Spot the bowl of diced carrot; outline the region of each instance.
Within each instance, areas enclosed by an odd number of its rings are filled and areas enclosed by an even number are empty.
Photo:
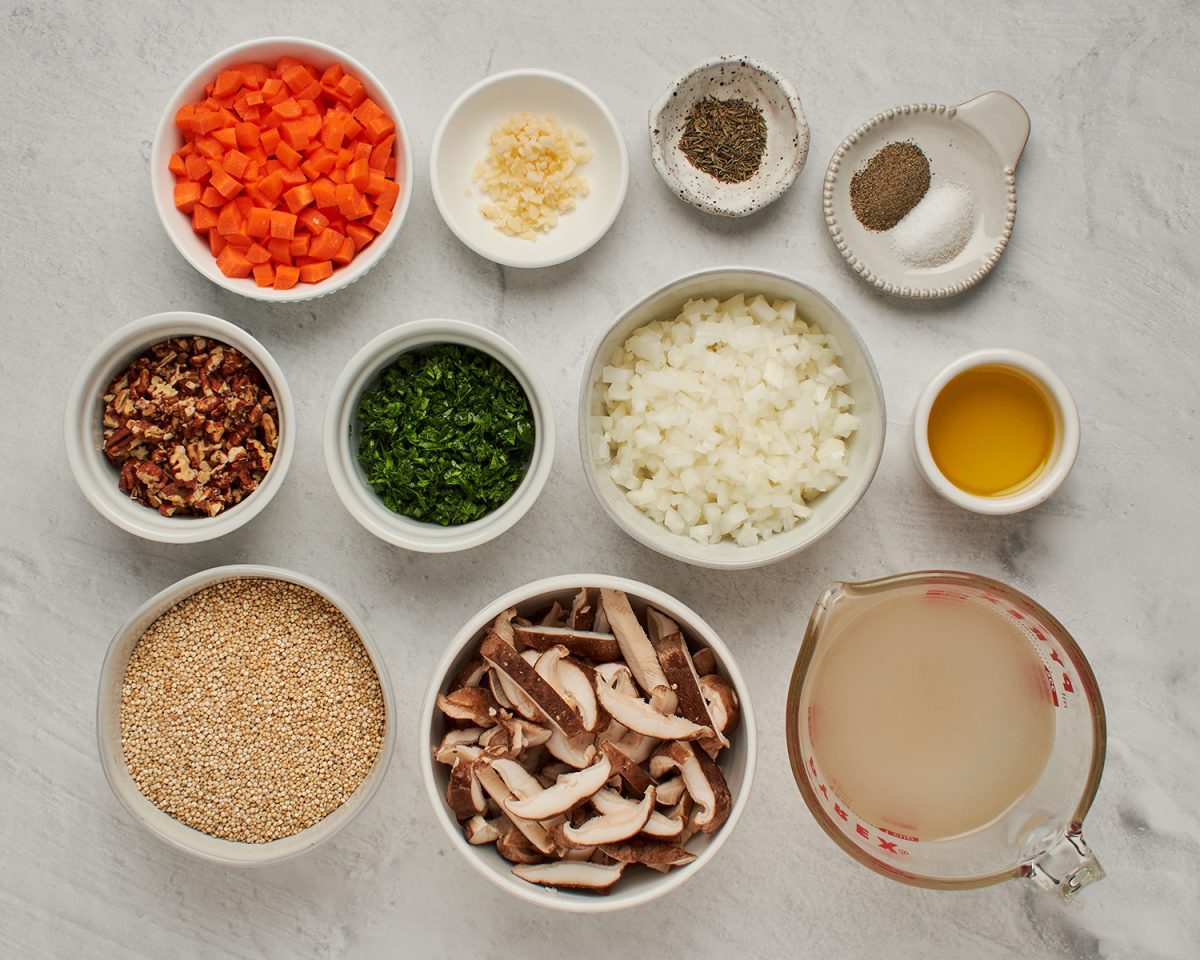
[[[157,131],[150,159],[155,204],[168,235],[184,258],[214,283],[245,296],[270,301],[299,301],[323,296],[357,280],[378,261],[396,237],[412,194],[412,166],[409,139],[394,101],[367,68],[341,51],[316,41],[295,38],[268,38],[241,43],[208,60],[184,82],[169,103]]]

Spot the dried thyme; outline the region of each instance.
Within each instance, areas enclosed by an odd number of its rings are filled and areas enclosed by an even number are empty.
[[[521,484],[534,446],[535,430],[530,402],[512,373],[495,358],[463,345],[445,344],[405,354],[384,371],[377,387],[363,395],[358,413],[361,438],[357,457],[371,486],[390,510],[420,521],[449,526],[475,521],[504,504]]]
[[[688,113],[680,143],[680,150],[694,167],[722,182],[736,183],[748,180],[757,172],[766,146],[767,132],[766,123],[761,110],[757,105],[741,99],[722,100],[708,96],[697,101]]]

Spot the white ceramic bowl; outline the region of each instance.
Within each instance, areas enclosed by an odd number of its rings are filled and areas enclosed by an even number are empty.
[[[706,212],[729,217],[747,216],[767,206],[788,191],[806,162],[810,135],[796,87],[779,73],[753,58],[720,56],[698,65],[674,80],[650,109],[648,120],[652,161],[665,183],[679,198]],[[678,147],[692,104],[708,95],[724,100],[744,99],[760,107],[767,127],[767,141],[758,170],[751,178],[739,183],[724,183],[695,168]]]
[[[1059,488],[1070,472],[1078,455],[1081,429],[1077,408],[1068,387],[1047,364],[1029,354],[1005,348],[978,350],[962,356],[945,367],[932,379],[919,396],[913,417],[913,436],[914,452],[921,473],[936,492],[952,503],[981,514],[1000,515],[1021,512],[1044,502]],[[1055,424],[1054,446],[1047,464],[1029,484],[1008,495],[991,497],[975,495],[962,490],[947,479],[936,465],[928,441],[928,422],[934,401],[949,381],[966,370],[982,366],[1010,367],[1040,386],[1049,403]]]
[[[584,368],[579,407],[579,442],[585,473],[593,491],[611,518],[629,535],[666,556],[695,565],[723,569],[743,569],[773,563],[810,546],[834,528],[854,508],[872,482],[882,454],[886,425],[884,396],[875,366],[864,342],[841,312],[810,286],[779,273],[758,268],[718,267],[687,275],[656,290],[623,312],[594,344]],[[617,347],[637,329],[654,320],[675,317],[687,300],[706,297],[725,298],[740,293],[795,300],[801,316],[834,337],[850,380],[847,389],[855,401],[854,412],[860,419],[860,427],[846,444],[850,473],[836,488],[811,502],[812,515],[792,529],[745,548],[727,540],[715,544],[699,543],[685,535],[674,534],[629,502],[623,489],[612,480],[605,464],[597,464],[593,451],[601,436],[599,419],[603,414],[601,374]]]
[[[203,275],[225,289],[255,299],[273,302],[305,301],[325,296],[358,280],[380,260],[396,237],[407,212],[412,193],[413,173],[411,146],[405,126],[396,104],[379,81],[365,66],[342,51],[318,41],[292,37],[270,37],[243,42],[225,50],[206,61],[184,81],[168,103],[157,128],[150,155],[151,183],[155,205],[166,233],[183,257]],[[299,284],[288,290],[258,287],[252,278],[227,278],[217,266],[206,239],[193,232],[191,218],[174,208],[173,191],[177,179],[166,167],[172,153],[184,142],[173,121],[180,106],[203,98],[203,88],[224,68],[247,62],[265,62],[272,66],[278,57],[291,55],[322,70],[337,62],[361,81],[370,97],[391,116],[396,125],[393,155],[397,160],[396,179],[402,187],[390,221],[382,233],[348,265],[337,267],[331,277],[317,284]]]
[[[383,658],[358,614],[327,586],[303,574],[267,566],[244,564],[213,568],[193,574],[157,593],[138,609],[115,633],[101,670],[97,714],[97,731],[103,771],[117,798],[138,823],[163,842],[176,849],[204,860],[230,865],[252,866],[276,863],[313,849],[340,831],[366,806],[385,776],[395,741],[397,720],[395,702]],[[156,807],[140,790],[127,769],[121,744],[120,713],[123,680],[131,653],[144,632],[162,614],[191,595],[217,583],[246,578],[275,579],[297,584],[319,593],[342,612],[357,633],[378,675],[386,711],[385,737],[373,767],[346,802],[316,824],[296,834],[263,844],[235,842],[212,836],[188,826]]]
[[[545,485],[553,463],[555,432],[553,409],[550,398],[535,368],[507,341],[491,331],[464,321],[433,319],[404,323],[376,337],[355,354],[336,381],[327,409],[324,430],[324,454],[330,478],[341,501],[359,523],[381,539],[410,550],[433,553],[453,552],[481,545],[507,531],[531,508]],[[375,386],[382,371],[407,351],[444,343],[464,344],[497,358],[515,376],[531,405],[535,428],[535,445],[523,482],[505,504],[476,521],[455,526],[446,526],[414,520],[389,510],[370,486],[357,459],[359,435],[357,414],[362,394]]]
[[[67,459],[80,490],[100,514],[121,528],[142,538],[169,543],[195,543],[220,537],[242,526],[264,509],[282,485],[292,458],[295,441],[295,410],[292,397],[281,369],[260,342],[235,325],[208,315],[177,310],[144,317],[115,330],[94,349],[82,365],[68,392],[64,430]],[[134,501],[118,488],[119,471],[107,461],[103,451],[103,395],[114,378],[144,351],[170,337],[195,335],[208,337],[237,348],[255,364],[267,381],[278,410],[278,444],[272,463],[262,482],[246,499],[213,517],[181,516],[164,517],[154,509]]]
[[[883,111],[856,128],[838,147],[827,169],[823,190],[823,209],[829,233],[837,249],[862,279],[884,293],[915,299],[943,298],[959,294],[982,280],[999,261],[1011,237],[1016,215],[1016,167],[1030,133],[1029,115],[1013,97],[1000,92],[990,92],[956,106],[923,103],[903,105]],[[849,197],[852,176],[889,142],[912,140],[929,158],[932,191],[939,183],[956,183],[968,189],[975,200],[970,233],[961,251],[943,263],[925,268],[908,264],[893,250],[888,231],[871,232],[856,220]]]
[[[465,91],[448,109],[434,136],[430,160],[430,180],[435,202],[446,224],[459,239],[479,255],[502,265],[530,268],[550,266],[570,260],[592,247],[611,227],[624,201],[629,175],[626,145],[616,120],[603,102],[589,89],[570,77],[546,70],[520,69],[491,75]],[[487,198],[470,179],[475,165],[485,158],[491,128],[512,114],[523,111],[553,114],[564,126],[581,130],[594,156],[578,170],[591,186],[587,196],[579,198],[576,209],[562,216],[556,227],[532,241],[504,235],[478,209]]]
[[[425,786],[436,817],[454,846],[480,874],[499,887],[525,901],[556,910],[580,913],[605,913],[645,904],[682,886],[709,863],[735,827],[749,799],[755,771],[757,751],[757,729],[749,690],[727,646],[708,624],[687,606],[658,589],[636,581],[601,574],[573,574],[540,580],[511,591],[476,614],[460,629],[435,669],[424,700],[418,749]],[[650,604],[677,620],[690,642],[712,648],[719,671],[731,683],[740,701],[740,724],[730,739],[731,747],[720,754],[720,764],[734,801],[725,825],[710,838],[699,834],[688,843],[688,849],[699,854],[695,862],[663,874],[632,868],[607,895],[555,890],[528,883],[512,875],[511,864],[491,846],[469,845],[445,800],[449,769],[432,758],[446,728],[435,701],[456,673],[475,653],[484,631],[502,611],[514,605],[520,614],[528,614],[557,600],[569,606],[571,598],[585,585],[592,588],[610,588],[625,591],[638,614]]]

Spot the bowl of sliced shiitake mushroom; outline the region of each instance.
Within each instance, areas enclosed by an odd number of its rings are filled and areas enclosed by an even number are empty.
[[[436,814],[455,847],[489,880],[526,901],[573,912],[604,912],[645,903],[678,887],[713,857],[738,820],[749,795],[755,766],[756,730],[746,686],[726,645],[697,614],[662,591],[632,580],[585,574],[550,578],[527,585],[495,601],[463,626],[436,670],[424,703],[421,748],[428,752],[423,777]]]

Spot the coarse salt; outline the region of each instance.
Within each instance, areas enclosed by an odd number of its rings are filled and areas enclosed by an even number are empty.
[[[946,182],[934,184],[916,206],[894,227],[887,234],[893,251],[908,264],[915,267],[935,267],[949,262],[963,250],[972,236],[975,224],[975,197],[971,191],[958,183]]]

